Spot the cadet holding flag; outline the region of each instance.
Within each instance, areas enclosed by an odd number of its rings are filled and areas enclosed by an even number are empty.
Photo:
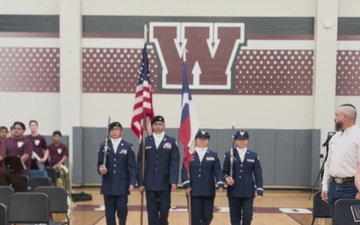
[[[135,155],[131,144],[122,139],[123,130],[122,129],[122,125],[118,122],[109,123],[108,130],[110,138],[108,141],[108,149],[104,152],[104,147],[105,143],[102,143],[99,148],[98,155],[98,171],[102,176],[101,194],[104,196],[105,209],[106,223],[108,225],[116,225],[115,214],[116,213],[119,220],[119,225],[126,225],[126,221],[128,212],[127,204],[130,191],[134,190],[136,179],[136,174]],[[104,164],[104,158],[106,161]]]
[[[188,166],[189,172],[186,170],[185,161],[182,169],[182,180],[184,189],[186,190],[187,196],[191,198],[191,225],[208,225],[211,223],[213,216],[213,211],[215,195],[215,178],[220,192],[223,191],[223,183],[222,179],[223,175],[218,154],[208,149],[208,146],[210,138],[210,134],[204,130],[199,130],[195,137],[195,142],[196,146],[195,150],[195,154],[192,160],[191,159]]]
[[[171,191],[176,190],[178,181],[180,156],[176,139],[165,134],[165,121],[163,116],[155,116],[151,121],[153,134],[145,138],[145,175],[142,179],[142,161],[143,153],[142,142],[139,149],[137,168],[138,172],[137,174],[139,189],[140,192],[146,192],[147,209],[148,217],[148,225],[168,225],[168,216],[170,207],[171,195]]]
[[[253,202],[255,195],[255,186],[256,184],[257,199],[261,201],[263,194],[263,184],[262,171],[259,159],[257,153],[246,149],[249,142],[249,134],[245,131],[237,131],[234,136],[236,147],[225,153],[225,157],[223,165],[224,174],[224,178],[228,186],[227,193],[229,204],[231,225],[250,225],[253,217]],[[233,170],[230,174],[230,163],[231,151],[233,151]],[[233,177],[229,176],[233,173]]]

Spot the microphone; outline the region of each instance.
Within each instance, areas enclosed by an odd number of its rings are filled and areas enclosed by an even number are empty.
[[[337,133],[333,131],[332,132],[328,132],[328,135],[326,140],[322,145],[322,147],[328,146],[329,142],[333,136],[334,135]]]

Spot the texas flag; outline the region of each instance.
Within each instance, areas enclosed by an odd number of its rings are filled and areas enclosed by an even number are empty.
[[[187,64],[185,60],[183,63],[183,74],[182,93],[181,108],[182,106],[181,120],[179,132],[179,142],[183,145],[184,151],[184,165],[188,173],[189,171],[189,166],[190,160],[194,157],[195,147],[195,136],[198,130],[198,120],[195,109],[192,97],[190,91],[187,76]]]

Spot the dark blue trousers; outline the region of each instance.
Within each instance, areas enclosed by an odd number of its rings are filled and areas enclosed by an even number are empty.
[[[171,192],[169,191],[146,191],[146,195],[148,219],[148,225],[168,225],[168,218],[170,206],[170,204],[171,198],[170,200]]]
[[[202,197],[192,196],[191,199],[191,221],[192,221],[191,225],[209,225],[211,222],[213,218],[214,198],[215,197]]]
[[[332,218],[334,215],[334,207],[336,200],[341,199],[355,199],[355,197],[358,191],[356,187],[354,182],[350,183],[341,184],[337,184],[331,179],[329,188],[328,193],[328,200],[330,207],[330,211]]]
[[[253,214],[253,204],[254,198],[250,198],[232,197],[228,197],[230,211],[230,215],[231,225],[250,225],[252,220]]]
[[[108,195],[104,195],[105,210],[106,222],[107,225],[116,225],[115,214],[116,212],[119,221],[119,225],[126,225],[126,222],[128,211],[127,205],[128,201],[128,196],[126,195],[118,196]]]

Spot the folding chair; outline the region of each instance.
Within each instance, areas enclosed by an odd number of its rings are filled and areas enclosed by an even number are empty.
[[[0,203],[0,225],[8,225],[8,214],[6,205]]]
[[[30,191],[32,192],[34,191],[36,187],[43,186],[51,186],[51,179],[48,177],[34,177],[30,179]]]
[[[328,203],[324,202],[321,198],[321,191],[319,191],[315,193],[313,200],[313,214],[312,212],[313,217],[311,225],[313,225],[315,221],[316,218],[331,218],[330,209],[330,207]]]
[[[334,212],[333,225],[358,225],[359,223],[354,221],[354,219],[351,210],[351,206],[360,204],[360,200],[352,199],[340,199],[335,202]]]
[[[41,187],[37,187],[34,191],[36,193],[44,193],[49,197],[50,203],[50,216],[51,220],[53,220],[52,216],[52,212],[53,213],[65,214],[66,218],[66,221],[52,221],[50,224],[58,224],[60,225],[65,224],[69,225],[70,221],[68,215],[68,196],[67,192],[64,188],[60,187],[53,186],[51,187],[47,187],[39,186]]]
[[[9,210],[9,223],[14,223],[14,224],[18,223],[25,224],[49,224],[50,219],[49,214],[49,199],[47,195],[43,193],[20,192],[14,194],[11,199],[11,202]]]
[[[12,187],[8,186],[0,186],[0,203],[5,205],[7,208],[8,209],[9,209],[11,201],[11,198],[14,193],[14,189]]]

